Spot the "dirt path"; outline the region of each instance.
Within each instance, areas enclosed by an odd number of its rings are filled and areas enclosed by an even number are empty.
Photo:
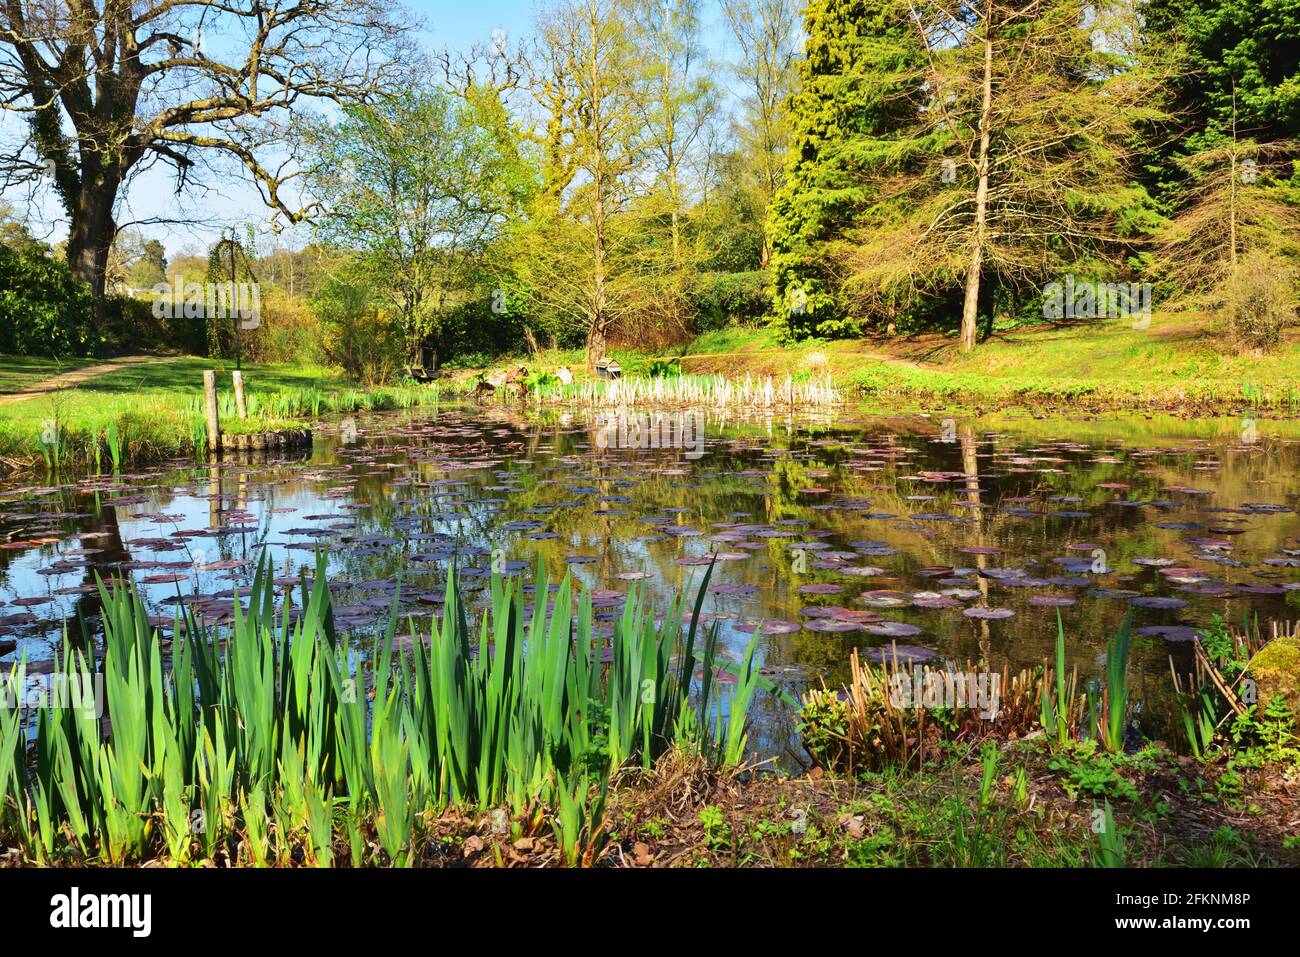
[[[157,361],[161,361],[161,357],[140,355],[118,358],[58,375],[17,392],[0,396],[0,406],[36,397],[56,390],[75,386],[88,379],[130,366]]]

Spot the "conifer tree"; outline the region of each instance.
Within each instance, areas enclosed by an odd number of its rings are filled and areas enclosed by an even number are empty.
[[[895,134],[894,147],[871,174],[874,201],[860,222],[856,243],[844,253],[849,289],[861,309],[884,312],[894,301],[931,297],[941,302],[959,292],[961,349],[974,348],[980,311],[988,312],[991,288],[1030,297],[1064,268],[1113,268],[1124,259],[1123,227],[1131,209],[1146,202],[1143,191],[1133,185],[1139,127],[1163,118],[1158,99],[1166,67],[1153,56],[1128,50],[1099,31],[1095,15],[1075,0],[971,0],[953,7],[938,0],[911,0],[909,19],[925,52],[916,87],[920,102],[913,125]]]
[[[907,21],[908,5],[897,0],[809,0],[804,17],[806,40],[798,90],[791,98],[790,140],[785,179],[774,199],[769,214],[773,248],[774,322],[779,332],[792,337],[854,334],[861,331],[842,299],[828,254],[876,191],[863,170],[878,169],[894,146],[891,134],[913,121],[913,94],[923,51]]]

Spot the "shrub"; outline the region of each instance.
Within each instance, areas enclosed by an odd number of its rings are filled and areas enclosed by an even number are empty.
[[[13,249],[0,245],[0,314],[5,320],[0,326],[0,353],[53,356],[92,355],[99,343],[92,332],[93,309],[88,288],[74,280],[66,263],[47,255],[38,248]]]
[[[281,363],[318,364],[325,359],[323,344],[325,333],[320,316],[301,299],[289,295],[284,289],[262,287],[261,294],[260,324],[255,332],[246,332],[243,342],[246,357],[255,362]]]
[[[391,381],[403,367],[405,358],[401,330],[391,317],[371,304],[368,292],[363,286],[331,280],[312,301],[311,306],[323,327],[322,348],[326,362],[342,367],[346,374],[368,384]]]
[[[712,273],[701,275],[688,294],[688,301],[694,313],[694,326],[697,333],[712,331],[736,324],[755,324],[768,313],[771,299],[768,287],[769,276],[764,270],[738,273]]]
[[[1238,348],[1253,349],[1269,349],[1279,342],[1283,329],[1295,320],[1297,305],[1295,270],[1290,264],[1262,253],[1245,256],[1228,278],[1225,294],[1225,304],[1231,335]]]
[[[105,318],[100,331],[103,339],[113,350],[138,351],[143,348],[162,346],[186,350],[187,345],[196,343],[201,352],[202,341],[187,333],[185,326],[187,322],[191,328],[201,327],[201,321],[178,319],[155,318],[151,302],[129,296],[106,296]]]

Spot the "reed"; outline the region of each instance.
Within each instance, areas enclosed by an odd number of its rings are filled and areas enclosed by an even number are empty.
[[[516,816],[549,807],[567,862],[589,862],[600,848],[604,802],[611,776],[626,765],[648,767],[671,746],[692,748],[721,764],[742,759],[750,700],[762,682],[753,661],[758,634],[738,666],[716,661],[717,625],[700,632],[696,624],[709,577],[706,573],[687,626],[683,600],[672,602],[662,623],[634,590],[606,643],[600,636],[587,593],[575,602],[568,576],[560,583],[550,611],[544,598],[531,605],[522,581],[491,580],[489,609],[473,628],[452,571],[447,584],[444,616],[426,632],[409,624],[410,651],[396,650],[398,603],[367,656],[355,655],[335,629],[322,557],[313,583],[301,582],[297,607],[277,602],[267,560],[258,563],[245,612],[239,604],[229,627],[210,628],[187,616],[171,628],[170,653],[133,587],[100,585],[104,657],[96,660],[93,641],[64,642],[60,670],[83,688],[102,687],[106,732],[95,706],[49,700],[31,714],[21,708],[26,666],[15,664],[0,717],[0,836],[36,861],[62,861],[74,856],[115,864],[158,858],[174,864],[217,857],[255,865],[289,860],[295,853],[326,867],[341,853],[369,863],[371,836],[390,865],[417,861],[424,818],[450,808],[508,807]],[[711,677],[719,667],[739,676],[728,697]],[[548,595],[547,577],[539,566],[531,594]]]
[[[1130,613],[1108,643],[1105,666],[1105,680],[1100,711],[1098,715],[1097,734],[1105,748],[1113,753],[1123,752],[1130,691],[1127,669],[1132,630],[1132,614]]]
[[[1095,866],[1108,868],[1125,866],[1125,845],[1123,835],[1114,819],[1109,799],[1104,802],[1104,809],[1096,809],[1097,821],[1095,828],[1098,838],[1098,845],[1093,856]]]
[[[1083,697],[1078,692],[1078,673],[1076,668],[1067,675],[1065,659],[1065,637],[1062,617],[1058,609],[1057,616],[1058,629],[1055,650],[1055,668],[1044,666],[1040,696],[1041,709],[1040,722],[1046,734],[1055,739],[1058,745],[1063,746],[1077,739],[1082,721],[1084,705]]]
[[[829,376],[810,377],[801,381],[789,376],[782,381],[746,375],[744,379],[734,379],[719,375],[681,375],[664,377],[633,377],[611,380],[598,380],[567,385],[536,385],[530,392],[536,404],[566,404],[600,408],[625,407],[672,407],[695,406],[722,408],[770,409],[781,407],[820,407],[840,405],[845,397]]]
[[[124,448],[118,428],[117,422],[114,418],[108,422],[105,431],[105,441],[110,457],[113,472],[117,474],[120,470],[124,454]]]
[[[976,672],[969,662],[965,674],[951,667],[936,669],[902,663],[888,654],[880,665],[862,663],[855,648],[850,658],[850,683],[842,693],[822,688],[805,694],[799,719],[801,735],[811,755],[822,765],[851,773],[894,766],[920,767],[941,742],[980,742],[990,738],[1020,736],[1038,726],[1042,681],[1034,669],[1012,674],[1006,664],[1000,672],[983,672],[988,683],[996,680],[997,697],[991,708],[971,698],[968,678]],[[899,692],[919,687],[953,699],[940,705]],[[966,688],[964,701],[959,689]]]

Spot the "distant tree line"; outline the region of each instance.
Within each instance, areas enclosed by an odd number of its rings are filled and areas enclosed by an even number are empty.
[[[956,4],[916,0],[547,0],[529,37],[498,36],[469,50],[426,53],[409,47],[399,13],[376,0],[323,0],[278,26],[257,26],[261,0],[239,9],[214,4],[196,33],[200,4],[173,9],[160,1],[155,19],[87,9],[80,27],[117,43],[118,58],[79,48],[70,27],[15,22],[21,5],[0,14],[0,42],[12,52],[0,80],[32,131],[0,163],[10,185],[52,176],[73,225],[64,250],[52,250],[10,228],[0,239],[0,304],[28,297],[28,332],[0,340],[0,350],[88,351],[110,346],[135,319],[150,287],[211,271],[203,253],[169,262],[157,237],[115,226],[119,194],[137,168],[172,165],[182,188],[207,169],[241,168],[279,220],[310,225],[310,244],[299,250],[247,248],[247,260],[263,289],[263,322],[242,343],[258,358],[332,362],[366,379],[391,378],[409,367],[482,361],[505,350],[580,345],[593,365],[612,344],[667,345],[734,324],[767,325],[783,340],[941,331],[969,350],[998,324],[1075,320],[1143,307],[1218,316],[1243,346],[1270,346],[1296,314],[1300,13],[1289,0],[967,0]],[[704,36],[725,29],[729,61],[715,62]],[[245,31],[217,31],[244,24],[269,53],[251,61]],[[230,336],[208,333],[201,348],[227,350]],[[351,41],[370,51],[364,63],[341,55]],[[30,37],[44,30],[53,36],[37,57]],[[276,64],[306,58],[313,69],[281,71]],[[1057,308],[1062,289],[1088,297]]]

